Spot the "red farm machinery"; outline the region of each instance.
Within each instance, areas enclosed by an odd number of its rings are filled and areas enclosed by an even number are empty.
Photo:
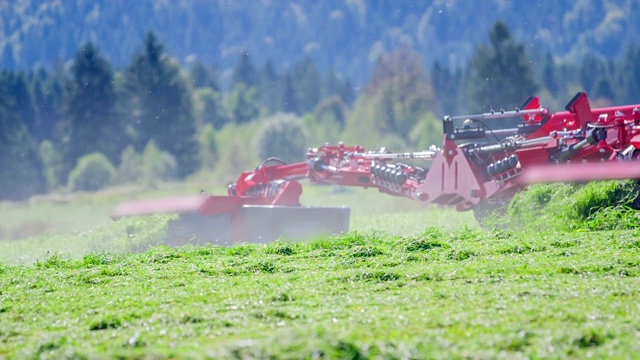
[[[565,111],[552,113],[540,104],[537,97],[532,97],[522,106],[512,111],[499,110],[481,114],[443,117],[443,147],[433,146],[427,151],[394,153],[385,150],[367,151],[362,146],[326,145],[308,150],[305,161],[289,165],[275,158],[269,158],[254,170],[242,173],[229,187],[227,195],[202,195],[164,199],[132,201],[120,205],[113,213],[113,218],[161,213],[177,213],[180,217],[169,224],[169,237],[188,241],[194,239],[226,245],[241,241],[256,242],[269,242],[279,238],[301,239],[306,237],[345,232],[349,230],[349,209],[344,207],[309,207],[299,204],[302,191],[301,179],[311,183],[376,189],[389,195],[409,198],[421,203],[455,207],[459,211],[473,210],[478,216],[509,201],[515,193],[531,183],[545,182],[640,178],[640,167],[636,162],[640,147],[640,104],[591,109],[586,93],[580,91],[568,104]],[[495,122],[513,123],[513,127],[497,128]]]

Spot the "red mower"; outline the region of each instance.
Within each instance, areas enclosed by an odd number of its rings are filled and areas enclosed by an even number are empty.
[[[306,153],[306,161],[289,164],[275,158],[269,158],[254,170],[242,173],[235,182],[229,186],[227,195],[202,195],[174,198],[134,201],[121,204],[113,213],[112,218],[176,212],[180,217],[169,224],[168,235],[170,244],[181,244],[195,239],[225,245],[241,242],[270,242],[279,238],[300,239],[349,231],[349,209],[344,207],[310,207],[301,205],[299,201],[302,190],[301,179],[312,183],[377,189],[383,193],[410,198],[422,203],[456,207],[460,211],[473,210],[478,218],[509,201],[516,192],[531,183],[545,182],[640,178],[640,166],[635,162],[640,148],[640,104],[591,109],[586,93],[580,92],[568,104],[565,111],[553,113],[541,106],[537,97],[532,97],[522,106],[511,111],[501,110],[480,114],[443,117],[443,147],[433,146],[427,151],[393,153],[385,150],[367,151],[362,146],[327,145],[311,149]],[[425,166],[410,165],[406,159],[416,159]],[[499,128],[496,123],[512,123],[511,127]]]

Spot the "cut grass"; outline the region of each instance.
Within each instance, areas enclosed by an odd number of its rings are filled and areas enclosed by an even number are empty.
[[[144,189],[133,186],[109,189],[94,193],[52,194],[35,197],[27,201],[19,202],[0,202],[1,221],[0,226],[0,241],[18,240],[43,235],[67,235],[90,231],[100,226],[109,225],[112,221],[109,216],[119,203],[129,200],[198,194],[202,188],[210,188],[204,183],[195,184],[185,183],[168,183],[160,185],[157,189]],[[214,188],[217,193],[223,193],[224,189],[218,186]]]
[[[637,181],[612,181],[592,182],[584,184],[543,184],[530,186],[527,190],[517,194],[509,205],[506,217],[501,219],[493,219],[495,223],[512,228],[526,228],[532,230],[556,229],[562,231],[571,231],[633,229],[640,227],[640,215],[630,206],[637,206],[637,201],[639,189]]]
[[[0,225],[6,229],[17,228],[28,229],[30,225],[46,219],[47,229],[44,233],[37,233],[42,228],[28,230],[35,234],[21,239],[0,239],[0,264],[29,264],[55,254],[66,257],[79,258],[94,252],[124,253],[145,251],[151,246],[161,245],[167,221],[171,216],[136,217],[115,222],[108,217],[118,203],[130,198],[154,198],[198,193],[195,185],[167,184],[165,191],[156,190],[133,195],[130,189],[118,189],[92,194],[83,194],[61,199],[42,199],[29,202],[12,204],[6,203],[0,205],[4,222]],[[413,200],[391,197],[374,190],[352,189],[339,189],[323,186],[310,186],[306,188],[301,201],[304,205],[323,206],[347,206],[351,208],[351,220],[350,229],[354,231],[385,233],[392,235],[407,235],[420,233],[425,227],[434,226],[451,229],[461,226],[476,226],[471,213],[457,213],[454,209],[420,208]],[[212,193],[222,194],[222,188]]]
[[[512,204],[509,221],[532,220],[525,226],[486,230],[475,226],[468,213],[457,219],[451,210],[406,209],[406,202],[387,199],[374,192],[372,201],[358,193],[343,193],[344,204],[354,207],[352,233],[308,242],[277,242],[267,245],[241,244],[228,248],[214,246],[170,248],[157,245],[167,217],[152,217],[116,222],[75,235],[53,235],[6,243],[0,263],[0,358],[430,358],[627,358],[640,352],[640,231],[622,207],[601,210],[590,205],[619,190],[618,185],[581,189],[564,185],[533,187]],[[326,194],[314,189],[305,195],[321,194],[316,205],[330,205]],[[612,228],[625,230],[590,232]]]
[[[142,254],[120,255],[97,252],[76,260],[53,255],[31,266],[3,266],[0,271],[0,354],[12,358],[38,357],[215,358],[415,358],[622,357],[640,352],[640,314],[639,303],[640,248],[635,231],[561,234],[557,233],[528,234],[506,231],[491,231],[464,227],[451,232],[429,227],[420,235],[396,236],[359,233],[302,243],[244,244],[229,248],[213,247],[154,248]]]

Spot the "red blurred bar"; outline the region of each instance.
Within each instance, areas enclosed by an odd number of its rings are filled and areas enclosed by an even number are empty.
[[[634,161],[608,161],[596,163],[585,163],[531,166],[524,170],[522,174],[515,179],[519,184],[525,184],[563,182],[580,182],[602,180],[640,179],[640,162]]]
[[[179,197],[157,199],[139,200],[122,203],[115,209],[111,216],[112,219],[116,220],[123,217],[130,216],[151,215],[161,213],[177,213],[198,212],[207,201],[210,196],[185,196]]]

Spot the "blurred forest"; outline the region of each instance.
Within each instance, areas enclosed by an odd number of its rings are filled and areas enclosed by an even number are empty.
[[[0,200],[19,200],[45,192],[91,191],[112,185],[135,183],[151,187],[161,181],[201,175],[227,182],[271,155],[287,161],[301,161],[306,148],[341,141],[373,148],[385,147],[395,151],[420,150],[442,142],[440,119],[444,115],[487,111],[491,108],[513,109],[534,94],[553,111],[559,111],[577,91],[587,90],[593,106],[640,102],[640,43],[632,36],[640,31],[640,22],[633,21],[640,8],[636,1],[579,0],[570,2],[446,1],[245,1],[164,0],[152,1],[19,0],[0,3],[0,188]]]

